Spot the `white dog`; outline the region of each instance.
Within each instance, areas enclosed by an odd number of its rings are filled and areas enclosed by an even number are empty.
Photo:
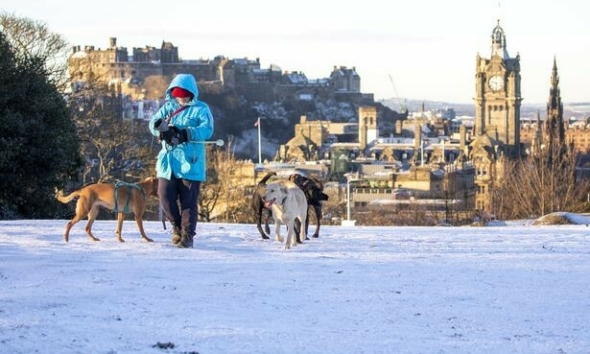
[[[296,246],[297,242],[297,236],[295,232],[295,222],[298,218],[300,222],[299,242],[303,242],[306,238],[304,225],[306,224],[308,204],[304,192],[294,183],[288,180],[280,180],[267,184],[264,199],[265,207],[272,209],[273,218],[275,219],[276,229],[276,240],[283,243],[283,240],[280,235],[280,225],[282,221],[287,227],[288,235],[284,242],[284,246],[287,250],[292,246]]]

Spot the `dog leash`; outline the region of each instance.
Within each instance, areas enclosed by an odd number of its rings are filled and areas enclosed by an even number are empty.
[[[189,107],[189,105],[184,105],[175,110],[172,114],[168,116],[165,120],[166,123],[169,124],[172,118],[179,113],[185,109]],[[158,142],[161,142],[160,138],[158,138]]]
[[[173,117],[179,113],[183,110],[189,107],[189,105],[184,105],[177,109],[170,115],[166,118],[166,122],[169,124],[172,118]]]

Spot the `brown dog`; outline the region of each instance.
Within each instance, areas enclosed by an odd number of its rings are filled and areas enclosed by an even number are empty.
[[[64,241],[69,242],[69,233],[72,227],[79,221],[88,216],[88,221],[85,228],[87,234],[92,241],[99,241],[99,239],[93,236],[91,231],[92,225],[99,213],[100,207],[103,207],[111,211],[117,212],[117,217],[116,240],[120,242],[124,242],[121,236],[122,224],[126,213],[133,213],[137,226],[144,241],[150,242],[154,241],[146,236],[143,226],[143,214],[145,210],[147,196],[157,196],[158,178],[150,177],[136,184],[123,184],[101,183],[91,184],[69,194],[65,197],[60,190],[56,197],[61,203],[67,203],[71,201],[75,198],[79,198],[76,205],[76,213],[73,219],[67,224],[64,236]]]

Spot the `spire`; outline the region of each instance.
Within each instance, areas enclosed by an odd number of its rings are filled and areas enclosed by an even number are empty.
[[[537,118],[536,135],[537,139],[540,143],[542,140],[542,126],[540,112],[538,109],[537,114]]]
[[[509,57],[507,50],[506,37],[504,31],[500,25],[500,21],[498,18],[496,27],[493,29],[491,39],[492,37],[492,57],[495,55],[499,56],[503,59],[508,59]]]
[[[550,142],[555,142],[557,145],[565,143],[565,130],[563,118],[563,105],[560,93],[558,71],[555,56],[554,58],[553,67],[552,71],[550,93],[547,105],[547,118],[545,124],[547,134]]]
[[[531,146],[532,154],[538,154],[540,153],[541,145],[543,144],[543,140],[542,129],[543,129],[541,121],[540,111],[538,109],[537,114],[536,127],[535,134],[533,138]]]
[[[556,57],[554,56],[553,68],[552,70],[551,85],[552,89],[558,89],[559,82],[558,69],[557,71]]]
[[[559,84],[559,78],[557,66],[556,62],[556,58],[554,57],[552,72],[550,83],[551,84],[550,91],[550,95],[548,105],[548,111],[558,109],[562,105],[561,100]]]

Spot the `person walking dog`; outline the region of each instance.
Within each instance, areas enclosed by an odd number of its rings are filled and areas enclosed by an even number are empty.
[[[158,179],[158,194],[164,215],[172,225],[172,242],[180,248],[192,248],[197,225],[198,203],[201,182],[206,181],[206,154],[205,141],[211,137],[214,131],[214,121],[210,108],[205,102],[198,100],[198,87],[194,76],[190,74],[178,74],[171,81],[165,93],[166,101],[151,119],[149,125],[150,132],[161,140],[162,147],[157,156],[156,170]]]

